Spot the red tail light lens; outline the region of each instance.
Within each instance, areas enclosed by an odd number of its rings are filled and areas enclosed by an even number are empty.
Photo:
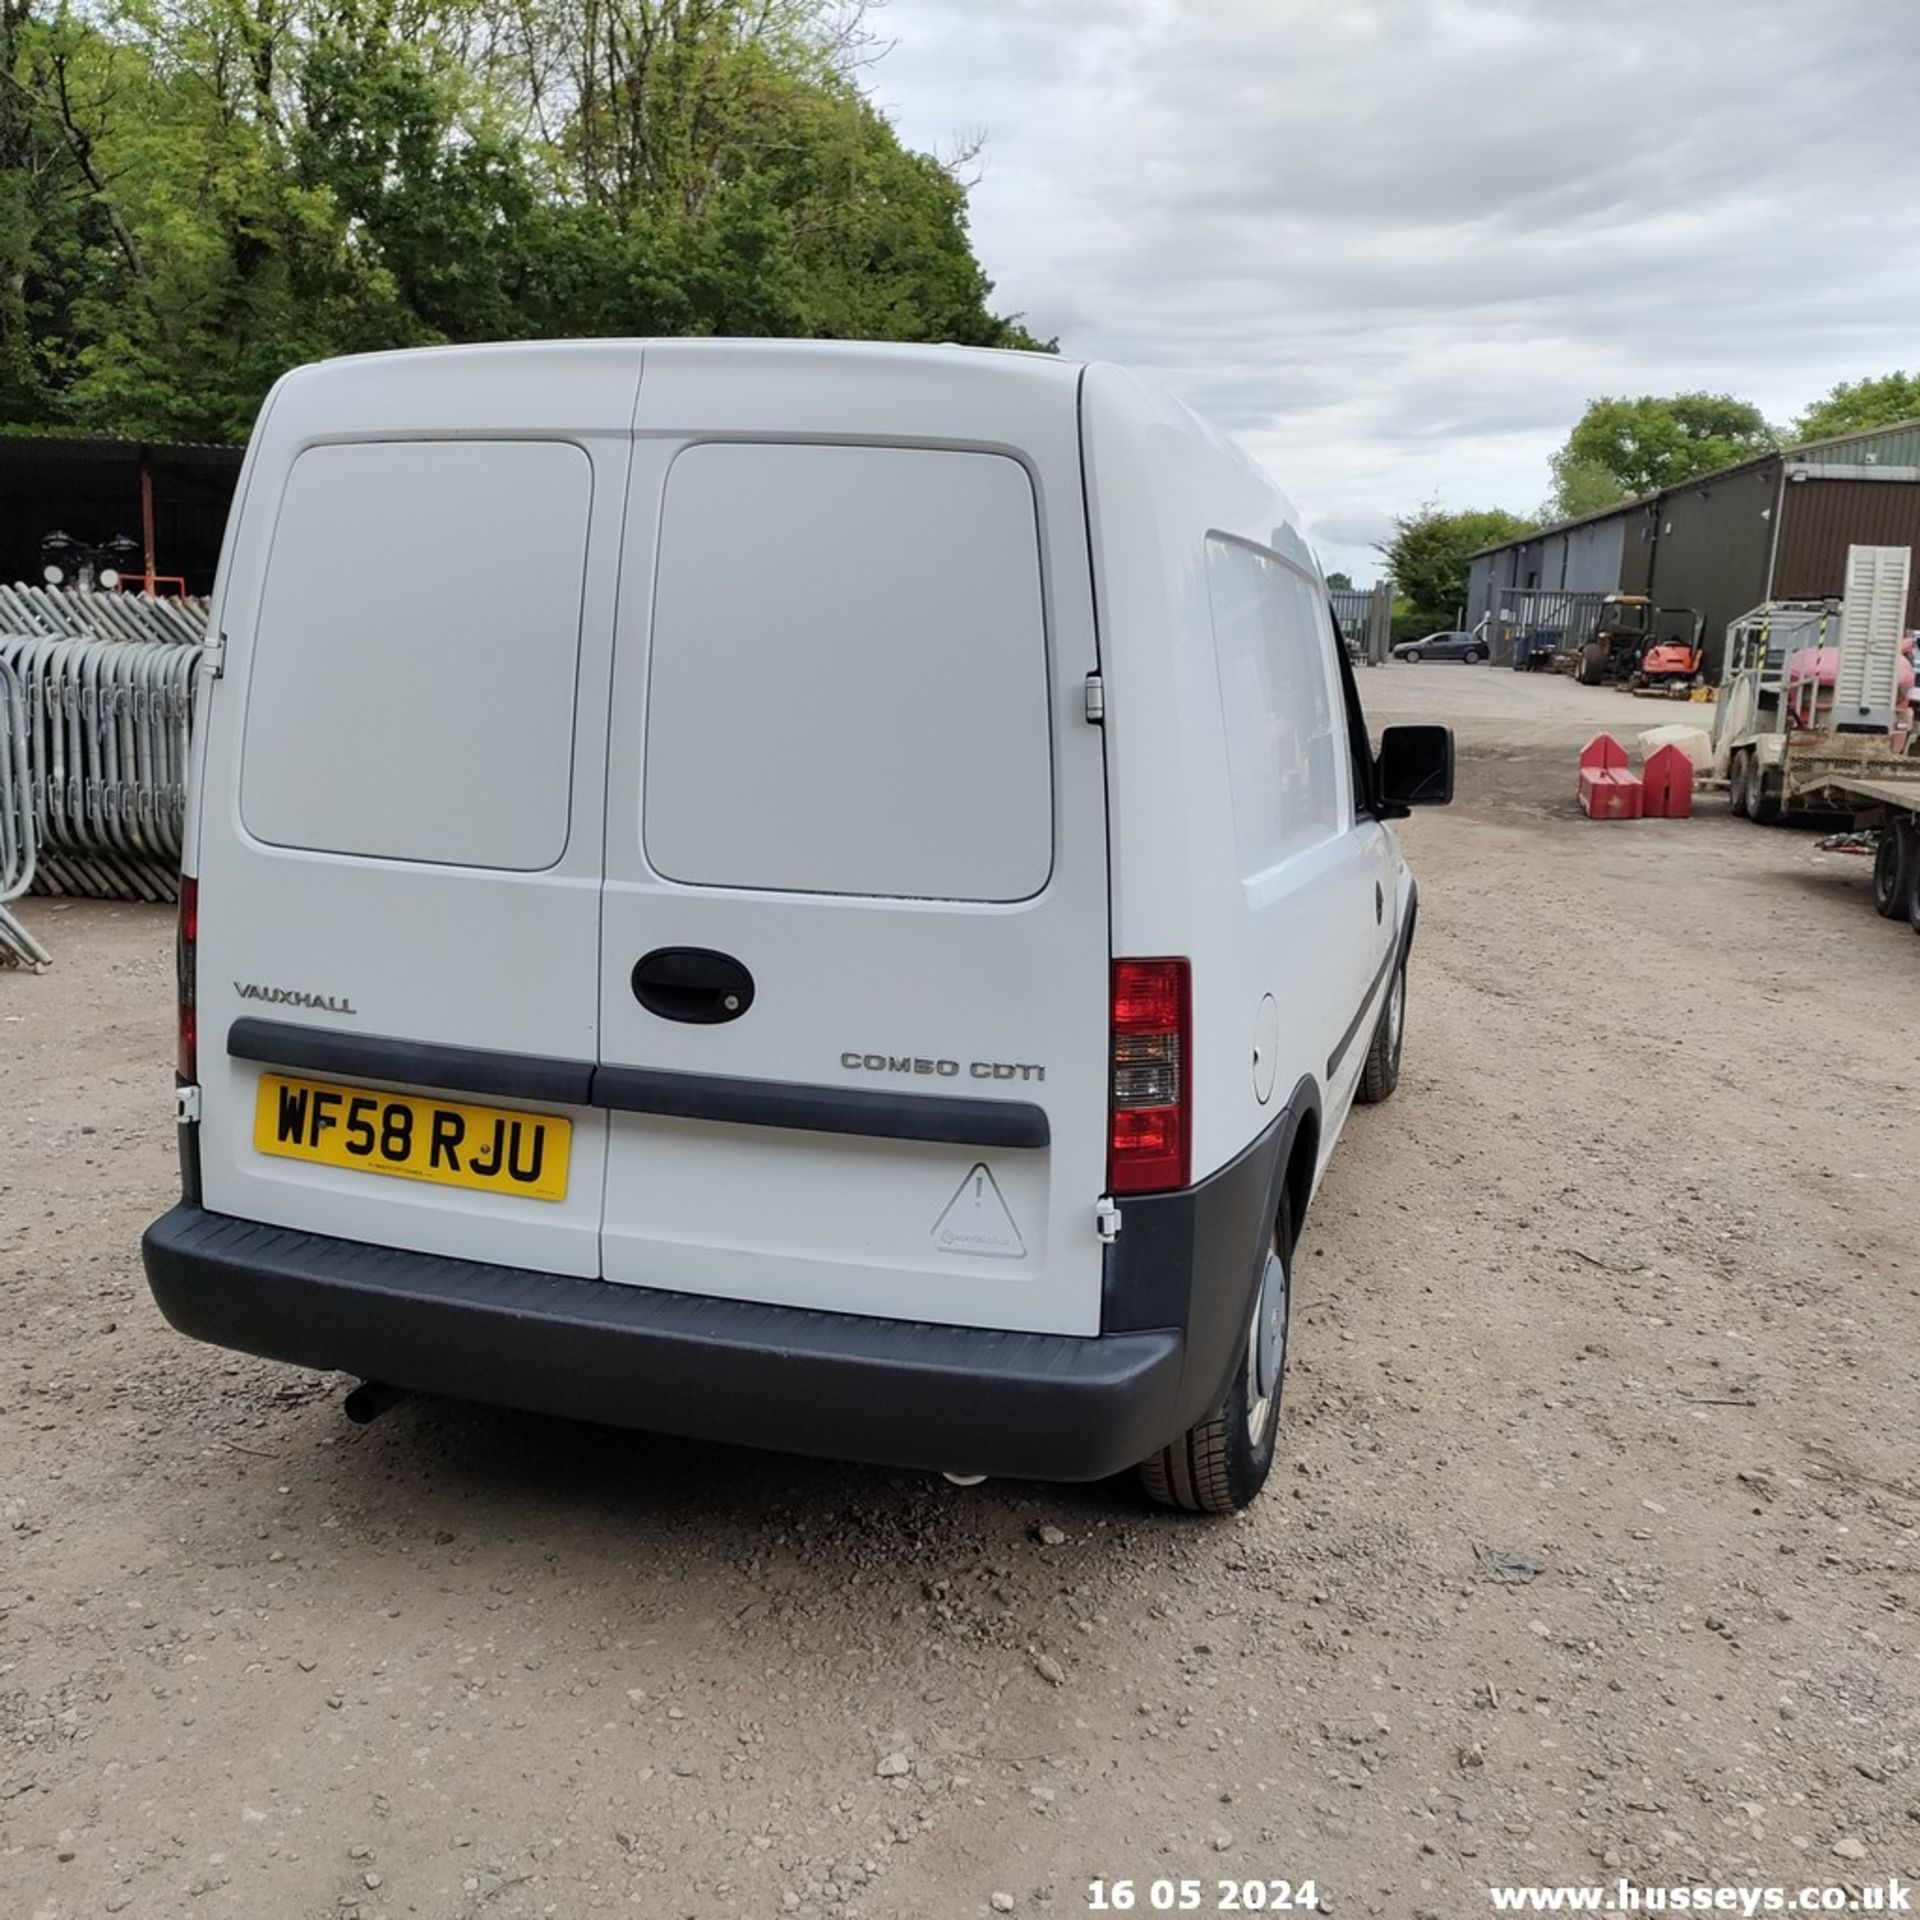
[[[1191,1160],[1190,969],[1186,959],[1115,960],[1112,970],[1112,998],[1109,1186],[1113,1193],[1139,1193],[1182,1188],[1189,1184]]]
[[[183,1081],[191,1083],[197,1078],[196,960],[198,903],[197,880],[184,876],[180,882],[176,942],[177,998],[178,1017],[177,1038],[177,1072]]]

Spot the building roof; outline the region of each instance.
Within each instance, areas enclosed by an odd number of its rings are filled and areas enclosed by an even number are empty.
[[[213,443],[147,440],[115,435],[70,435],[7,427],[0,430],[0,465],[18,466],[73,461],[238,468],[245,447]]]
[[[1506,551],[1653,504],[1664,496],[1708,484],[1779,459],[1804,459],[1810,456],[1828,456],[1835,450],[1895,436],[1912,438],[1916,464],[1920,464],[1920,417],[1812,441],[1801,442],[1760,453],[1724,467],[1688,477],[1665,488],[1626,499],[1587,514],[1549,524],[1475,551],[1473,558]]]

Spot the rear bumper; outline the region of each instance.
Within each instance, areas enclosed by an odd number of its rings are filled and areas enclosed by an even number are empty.
[[[411,1253],[237,1220],[185,1202],[154,1223],[142,1242],[148,1280],[163,1314],[179,1331],[213,1344],[413,1390],[697,1438],[910,1468],[1064,1480],[1098,1480],[1145,1459],[1193,1418],[1186,1334],[1163,1326],[1087,1338],[955,1328],[731,1301]]]

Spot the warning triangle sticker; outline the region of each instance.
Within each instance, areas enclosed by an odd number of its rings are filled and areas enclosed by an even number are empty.
[[[984,1163],[975,1163],[936,1222],[931,1232],[937,1249],[954,1254],[1023,1260],[1027,1250],[991,1171]]]

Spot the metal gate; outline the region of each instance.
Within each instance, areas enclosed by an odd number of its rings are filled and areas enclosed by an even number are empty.
[[[1328,588],[1329,598],[1350,657],[1368,664],[1383,664],[1389,648],[1394,590],[1392,581],[1382,581],[1369,588]]]
[[[1496,588],[1488,617],[1490,656],[1495,663],[1518,667],[1541,663],[1548,654],[1573,654],[1584,648],[1597,629],[1604,596],[1598,592],[1574,592],[1540,589]]]

